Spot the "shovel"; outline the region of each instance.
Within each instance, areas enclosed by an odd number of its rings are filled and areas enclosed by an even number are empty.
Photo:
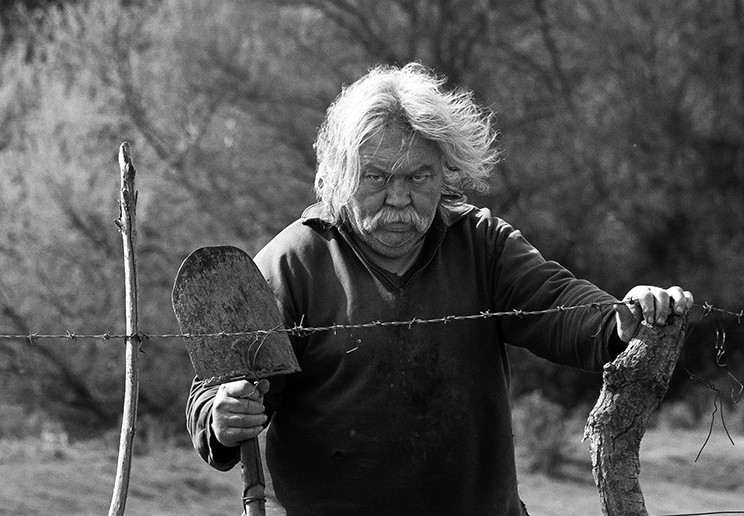
[[[240,379],[256,381],[276,375],[291,374],[300,370],[286,332],[280,331],[283,327],[274,296],[262,275],[250,257],[238,248],[230,246],[198,248],[186,258],[178,271],[172,294],[173,308],[183,334],[213,334],[185,338],[186,346],[197,377],[208,387]],[[241,462],[243,474],[243,500],[244,514],[248,516],[265,516],[264,478],[258,439],[252,439],[241,444]],[[236,333],[249,333],[246,335],[229,335]]]

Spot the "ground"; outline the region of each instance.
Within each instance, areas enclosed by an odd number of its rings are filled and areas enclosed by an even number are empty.
[[[0,440],[0,515],[100,515],[106,513],[110,503],[116,467],[117,446],[100,441],[73,444],[35,439],[20,441]],[[695,458],[707,435],[707,429],[692,430],[650,430],[644,438],[641,453],[642,472],[641,483],[651,516],[697,512],[732,510],[744,511],[744,435],[733,435],[736,446],[732,446],[722,429],[715,432],[697,464]],[[238,470],[222,473],[210,469],[190,449],[168,446],[161,448],[151,445],[149,451],[139,453],[133,458],[131,482],[126,508],[126,516],[240,515],[240,476]],[[520,471],[520,491],[532,516],[600,515],[599,502],[591,478],[588,451],[577,435],[573,458],[560,468],[558,478]]]

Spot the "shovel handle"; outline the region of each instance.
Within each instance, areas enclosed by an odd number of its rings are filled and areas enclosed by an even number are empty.
[[[243,483],[243,496],[244,516],[265,516],[265,493],[264,495],[265,481],[262,465],[258,438],[254,438],[242,443],[240,448]]]

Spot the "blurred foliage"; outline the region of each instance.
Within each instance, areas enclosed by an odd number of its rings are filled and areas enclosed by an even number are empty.
[[[571,439],[576,439],[575,435],[571,436],[568,432],[569,425],[567,415],[562,407],[544,397],[538,390],[530,394],[516,399],[513,408],[513,424],[516,448],[520,451],[520,463],[530,473],[542,473],[549,476],[557,476],[561,465],[568,459],[568,450]]]
[[[26,9],[2,10],[0,81],[0,331],[10,333],[69,329],[80,333],[123,330],[120,237],[116,231],[118,170],[114,157],[120,141],[130,141],[137,170],[141,329],[152,334],[177,330],[169,299],[172,280],[181,260],[197,245],[233,244],[253,253],[313,201],[314,137],[325,110],[340,89],[375,64],[420,61],[467,88],[496,113],[506,157],[493,173],[491,193],[472,198],[517,226],[546,255],[619,297],[634,284],[681,284],[694,291],[697,300],[737,310],[744,304],[744,233],[744,1],[666,0],[489,1],[485,0],[331,0],[93,1],[29,2]],[[122,349],[114,342],[0,341],[0,387],[4,401],[50,412],[76,431],[109,427],[119,422],[123,384]],[[180,430],[191,368],[181,342],[151,338],[143,346],[140,411]],[[566,405],[596,391],[581,374],[515,354],[515,390],[542,389]],[[715,328],[728,323],[728,336],[735,337],[741,324],[703,319],[685,352],[684,362],[698,373],[715,371]],[[740,338],[729,338],[729,364],[744,361]],[[529,371],[545,371],[528,381]]]

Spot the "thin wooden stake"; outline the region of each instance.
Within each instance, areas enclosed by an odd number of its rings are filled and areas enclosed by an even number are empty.
[[[112,499],[108,516],[118,516],[124,514],[131,468],[132,450],[135,433],[139,384],[139,374],[137,362],[141,342],[138,329],[138,299],[137,268],[135,252],[136,231],[135,220],[137,193],[134,186],[135,169],[130,158],[128,142],[123,142],[120,147],[118,157],[121,175],[120,218],[116,221],[122,235],[125,273],[126,329],[126,367],[124,404],[120,437],[117,471]]]
[[[640,465],[639,448],[648,420],[665,395],[684,341],[687,316],[675,316],[673,321],[665,326],[652,326],[643,322],[636,337],[631,340],[626,349],[612,362],[605,365],[603,376],[603,385],[599,398],[588,419],[584,438],[589,439],[595,481],[599,491],[601,508],[604,516],[648,516],[639,481]]]

